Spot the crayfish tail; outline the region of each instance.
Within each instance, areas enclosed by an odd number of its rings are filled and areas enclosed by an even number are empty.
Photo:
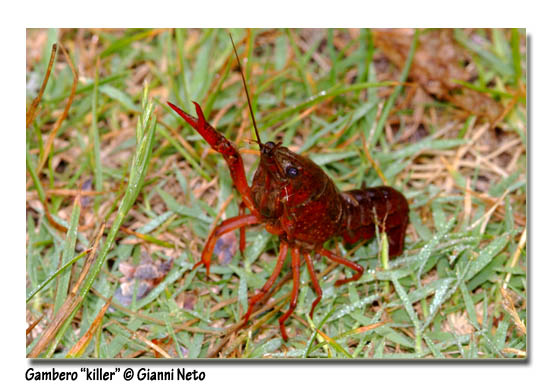
[[[381,233],[385,231],[388,237],[389,245],[389,257],[399,256],[404,250],[404,239],[409,219],[409,208],[407,200],[402,193],[389,186],[376,187],[347,191],[342,193],[341,198],[344,204],[345,212],[343,219],[343,230],[342,236],[346,244],[352,244],[358,241],[371,239],[375,233],[376,225]]]

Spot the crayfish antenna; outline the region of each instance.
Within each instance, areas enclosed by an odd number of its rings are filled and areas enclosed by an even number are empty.
[[[238,65],[238,66],[242,79],[246,94],[248,104],[255,132],[260,149],[262,150],[262,142],[261,142],[256,123],[255,118],[252,107],[248,90],[245,78],[243,71],[235,45],[232,37],[230,33],[229,35],[237,61]]]

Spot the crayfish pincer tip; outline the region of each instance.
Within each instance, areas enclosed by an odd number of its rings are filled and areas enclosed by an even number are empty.
[[[198,119],[202,122],[203,121],[205,121],[204,113],[203,112],[200,105],[197,102],[193,101],[192,102],[194,103],[197,115],[198,115]]]
[[[172,103],[168,101],[166,102],[172,109],[172,110],[180,115],[182,115],[182,113],[184,113],[179,107]]]

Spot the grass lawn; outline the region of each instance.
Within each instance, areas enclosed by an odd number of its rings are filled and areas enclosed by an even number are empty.
[[[28,357],[139,358],[234,358],[517,359],[527,357],[526,156],[527,131],[525,30],[197,30],[50,30],[27,30],[26,224],[27,352]],[[258,152],[244,90],[228,33],[232,33],[242,63],[262,141],[277,141],[319,164],[341,190],[386,184],[400,190],[410,202],[410,218],[403,255],[387,260],[384,234],[348,249],[336,238],[324,245],[366,268],[361,279],[338,288],[333,284],[353,272],[319,257],[313,261],[324,294],[311,320],[308,316],[315,295],[306,265],[301,266],[301,284],[296,310],[285,323],[290,340],[283,342],[277,319],[288,307],[292,282],[289,256],[273,291],[244,329],[238,329],[250,295],[265,283],[275,266],[279,240],[261,227],[248,228],[245,254],[240,255],[238,233],[228,235],[216,247],[209,278],[202,267],[192,270],[214,225],[238,214],[240,199],[223,158],[165,104],[169,100],[195,116],[192,100],[201,104],[207,120],[240,148],[249,182],[258,164]]]

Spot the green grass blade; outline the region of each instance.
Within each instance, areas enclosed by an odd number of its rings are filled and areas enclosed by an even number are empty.
[[[84,257],[89,251],[85,250],[67,262],[61,267],[59,269],[52,273],[42,282],[33,290],[28,294],[26,298],[26,302],[28,302],[39,292],[45,287],[54,279],[60,274],[70,267],[76,262],[80,259]]]
[[[81,211],[80,198],[77,197],[74,203],[69,226],[65,238],[61,266],[65,265],[68,261],[69,263],[74,254],[80,214]],[[54,313],[57,313],[59,309],[65,300],[66,299],[69,285],[70,275],[70,271],[63,271],[58,278],[58,283],[54,307]]]

